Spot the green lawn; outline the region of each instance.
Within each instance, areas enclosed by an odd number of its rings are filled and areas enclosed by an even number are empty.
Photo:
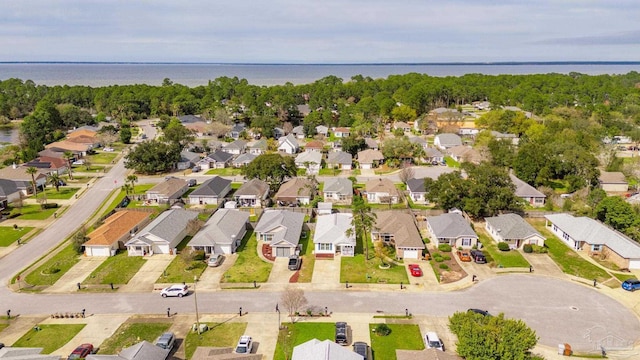
[[[18,227],[17,230],[10,226],[0,226],[0,247],[6,247],[10,245],[22,237],[33,229],[33,227],[24,227],[22,228]]]
[[[199,279],[207,266],[206,262],[202,260],[191,260],[191,257],[186,255],[191,252],[184,249],[192,237],[188,236],[176,247],[180,252],[180,254],[174,258],[164,272],[156,281],[156,283],[172,283],[193,282],[196,275]]]
[[[282,323],[284,329],[280,331],[274,355],[274,360],[281,360],[290,359],[294,347],[315,338],[321,341],[326,340],[334,340],[335,332],[335,323],[314,322],[312,323]]]
[[[482,250],[490,255],[496,265],[504,268],[521,267],[529,267],[530,265],[518,250],[502,251],[498,249],[496,242],[491,239],[483,230],[478,230],[475,232],[479,235],[479,239],[483,246]]]
[[[43,285],[52,285],[73,266],[79,261],[79,254],[74,250],[72,245],[70,244],[65,247],[59,252],[43,264],[29,273],[26,277],[25,280],[28,284],[36,286]]]
[[[312,239],[313,239],[313,232],[308,232],[305,237],[301,237],[300,243],[302,246],[302,251],[301,255],[302,263],[297,282],[302,283],[307,283],[311,282],[313,273],[313,269],[315,264],[315,255],[313,254],[314,246]]]
[[[40,330],[38,331],[31,329],[12,345],[14,347],[43,347],[42,354],[49,354],[63,346],[72,339],[84,328],[86,324],[44,324],[39,326]]]
[[[140,256],[128,256],[127,251],[122,251],[114,256],[110,257],[99,265],[83,282],[85,284],[127,284],[129,281],[145,263],[147,260]]]
[[[30,204],[32,205],[24,205],[21,209],[21,215],[15,219],[28,220],[46,220],[51,216],[57,211],[61,209],[59,208],[45,209],[41,209],[40,205]]]
[[[408,324],[387,324],[391,330],[391,333],[386,336],[378,336],[372,331],[371,334],[371,347],[373,359],[396,360],[396,349],[411,350],[424,350],[424,343],[418,325]],[[376,328],[376,324],[369,324],[370,331]]]
[[[80,188],[74,187],[59,187],[59,191],[58,191],[53,187],[51,188],[47,188],[45,194],[46,192],[46,198],[49,200],[66,199],[70,199],[79,189]]]
[[[161,334],[169,329],[172,323],[170,322],[125,322],[116,330],[112,336],[104,341],[100,346],[99,354],[116,354],[124,348],[129,347],[143,340],[153,343]]]
[[[112,164],[112,163],[117,156],[119,154],[115,152],[98,152],[98,153],[91,155],[90,155],[86,157],[89,161],[90,163],[95,164]]]
[[[226,271],[220,282],[232,283],[265,282],[267,281],[273,264],[262,260],[258,255],[257,250],[257,240],[254,231],[248,231],[243,240],[241,246],[237,249],[238,257],[234,265]]]
[[[591,280],[595,279],[599,282],[604,282],[612,277],[603,269],[592,263],[584,259],[544,227],[544,220],[529,221],[542,235],[546,237],[545,245],[548,249],[549,256],[556,262],[565,273]]]
[[[444,160],[448,167],[458,168],[460,167],[460,163],[459,163],[455,160],[449,156],[445,156],[444,159]]]
[[[118,204],[123,200],[126,195],[125,191],[121,189],[117,196],[105,211],[103,215],[108,213],[114,209],[115,209]],[[148,190],[152,188],[156,184],[143,184],[141,185],[135,185],[134,189],[134,193],[139,194],[143,194]],[[119,190],[114,190],[117,191]]]
[[[409,282],[405,268],[401,265],[391,264],[389,269],[379,269],[380,260],[375,257],[375,250],[373,244],[370,240],[367,241],[369,260],[366,262],[362,245],[362,240],[358,237],[356,242],[355,257],[349,257],[343,256],[341,264],[340,282],[361,283],[377,283],[398,284],[402,282],[406,284]]]
[[[343,170],[339,169],[324,168],[319,170],[319,174],[317,175],[324,176],[337,176],[341,174]]]
[[[185,344],[186,359],[190,359],[198,346],[215,347],[235,347],[239,338],[244,334],[247,324],[245,323],[205,323],[209,326],[209,330],[201,334],[191,331],[186,335]]]
[[[240,175],[241,173],[241,169],[237,168],[223,168],[221,169],[211,169],[206,172],[205,175],[212,175],[227,176],[231,176]]]

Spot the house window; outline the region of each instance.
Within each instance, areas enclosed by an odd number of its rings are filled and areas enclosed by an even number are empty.
[[[388,243],[394,241],[394,235],[392,234],[381,234],[380,236],[380,240],[385,241],[383,242]]]
[[[348,199],[348,196],[344,194],[340,194],[339,196],[339,200],[343,200],[343,201]]]
[[[556,225],[554,224],[552,227],[553,231],[557,231],[558,229]]]
[[[333,250],[333,244],[329,243],[319,243],[318,246],[318,250],[331,251]]]
[[[273,237],[273,234],[272,234],[265,233],[261,234],[261,239],[266,242],[268,242],[272,241]]]
[[[563,239],[567,240],[567,241],[569,240],[569,236],[568,234],[563,232]]]
[[[592,251],[601,251],[601,244],[593,244],[592,247]]]
[[[471,239],[469,238],[463,238],[462,241],[462,246],[471,246]]]

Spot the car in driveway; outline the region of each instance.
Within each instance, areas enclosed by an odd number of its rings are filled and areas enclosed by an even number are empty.
[[[172,332],[165,332],[156,340],[155,345],[163,349],[165,349],[171,351],[173,348],[175,344],[175,334]]]
[[[239,340],[234,351],[235,353],[242,354],[247,354],[251,353],[253,345],[252,337],[247,335],[242,335]]]
[[[297,255],[293,255],[289,257],[288,268],[289,270],[296,271],[300,269],[302,259]]]
[[[93,345],[89,343],[85,343],[75,348],[67,358],[67,360],[84,359],[89,355],[94,353],[94,349]]]
[[[368,345],[366,342],[362,342],[358,341],[359,342],[354,342],[353,347],[353,351],[358,354],[362,356],[364,360],[368,360]]]
[[[207,265],[210,267],[218,267],[222,262],[224,258],[225,257],[221,254],[217,254],[213,253],[213,255],[212,253],[207,261]]]
[[[445,348],[443,343],[435,332],[427,332],[424,337],[425,344],[428,349],[429,349],[433,348],[438,350],[445,351]]]
[[[483,252],[479,250],[472,250],[470,251],[471,257],[475,263],[481,264],[485,264],[487,262],[486,259],[486,258]]]
[[[472,262],[471,253],[469,250],[464,249],[462,250],[458,250],[457,252],[458,258],[459,256],[460,261],[465,262]]]
[[[635,278],[631,278],[624,281],[621,286],[624,290],[630,291],[634,291],[640,289],[640,280],[639,280]]]
[[[346,345],[348,344],[347,331],[347,323],[345,322],[336,322],[335,327],[335,342],[338,344],[342,345]]]
[[[419,265],[417,264],[409,264],[408,267],[410,272],[413,277],[421,277],[423,274],[421,269]]]
[[[182,284],[175,284],[170,286],[163,289],[162,288],[161,295],[163,297],[182,297],[188,294],[188,285]]]

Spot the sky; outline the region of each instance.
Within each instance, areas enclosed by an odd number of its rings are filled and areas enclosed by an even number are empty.
[[[17,0],[1,0],[0,5],[0,61],[193,62],[222,63],[403,63],[456,62],[559,61],[640,61],[640,1],[636,0],[391,0],[171,0]]]

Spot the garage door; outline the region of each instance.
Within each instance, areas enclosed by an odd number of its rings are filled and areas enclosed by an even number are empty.
[[[276,248],[276,257],[288,257],[290,254],[290,248],[289,248],[280,247]]]
[[[87,247],[87,254],[90,256],[110,256],[110,253],[109,248],[101,247]]]
[[[629,269],[640,269],[640,259],[630,259],[629,262]]]
[[[404,256],[402,256],[406,259],[417,259],[419,258],[417,250],[404,250]]]

